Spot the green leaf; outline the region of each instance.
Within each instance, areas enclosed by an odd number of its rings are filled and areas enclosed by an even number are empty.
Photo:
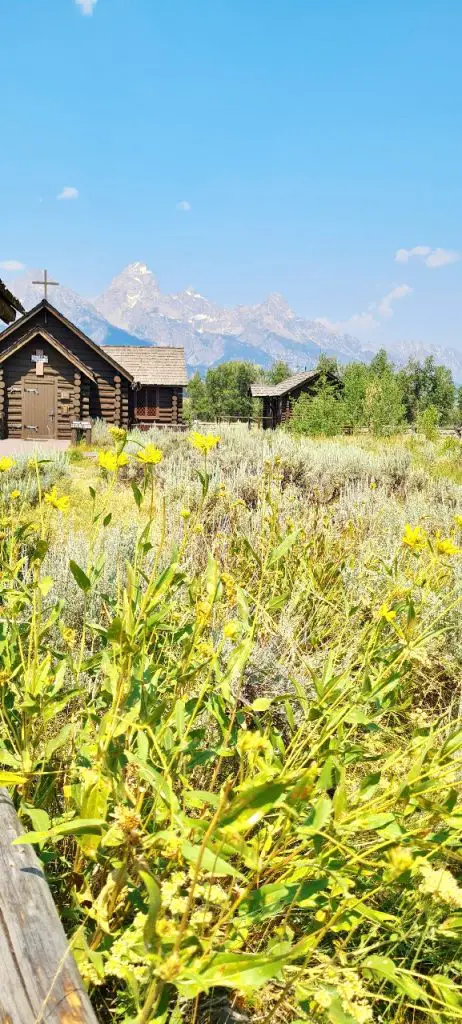
[[[345,1011],[342,1001],[335,989],[329,991],[327,987],[326,989],[331,995],[331,1001],[327,1010],[326,1011],[328,1020],[333,1024],[357,1024],[358,1018]]]
[[[45,597],[47,596],[54,584],[54,580],[49,575],[40,579],[38,583],[38,588],[42,596]]]
[[[446,740],[441,750],[441,760],[450,757],[462,747],[462,728],[455,729]]]
[[[150,765],[146,763],[139,757],[131,753],[127,753],[127,758],[129,762],[137,766],[140,776],[152,787],[154,794],[158,794],[163,799],[167,806],[175,812],[179,811],[179,803],[169,780],[165,778],[162,774]]]
[[[245,668],[252,651],[252,639],[249,637],[239,643],[235,648],[229,657],[226,670],[220,680],[223,696],[229,700],[231,695],[230,688],[230,684],[241,676]]]
[[[207,598],[212,604],[215,599],[220,579],[220,569],[218,563],[209,552],[207,561],[206,578],[206,592]]]
[[[143,932],[144,942],[149,951],[152,947],[156,928],[156,924],[161,908],[161,894],[159,886],[153,875],[148,871],[144,869],[140,869],[139,874],[148,892],[149,904],[148,912]]]
[[[265,954],[240,953],[222,953],[215,956],[209,966],[199,974],[199,978],[206,991],[216,985],[239,990],[245,993],[251,993],[262,987],[266,982],[280,975],[287,961],[287,953],[273,956]]]
[[[143,497],[142,493],[136,483],[132,482],[132,490],[134,497],[135,503],[139,509],[142,503]]]
[[[317,832],[321,831],[330,819],[332,812],[332,801],[326,796],[322,796],[313,807],[307,825],[313,832]]]
[[[64,746],[72,732],[75,724],[71,722],[63,726],[57,735],[51,738],[48,742],[45,748],[45,760],[50,759],[55,752]]]
[[[458,985],[448,977],[440,974],[428,975],[428,981],[435,992],[437,997],[447,1006],[460,1008],[462,1005],[462,994]]]
[[[50,827],[50,819],[48,814],[45,810],[28,806],[22,806],[21,809],[22,814],[26,815],[30,818],[34,830],[41,831],[47,831]]]
[[[200,857],[201,870],[210,874],[215,877],[243,877],[241,873],[225,860],[217,855],[215,852],[207,847],[201,853],[202,847],[198,844],[194,845],[188,841],[184,841],[182,845],[181,850],[184,859],[196,866]]]
[[[287,782],[269,781],[258,786],[247,789],[232,801],[220,820],[220,827],[232,825],[235,830],[252,828],[268,813],[275,808],[283,796],[290,791],[290,786]]]
[[[270,599],[266,606],[267,611],[274,611],[286,606],[291,596],[291,591],[286,592],[278,595]]]
[[[80,589],[87,593],[91,588],[91,582],[88,577],[78,564],[74,561],[70,559],[70,569],[75,580]]]
[[[46,555],[48,551],[49,545],[47,541],[43,539],[39,539],[36,544],[35,547],[31,553],[31,561],[37,561],[42,562]]]
[[[297,530],[285,537],[285,538],[270,554],[268,561],[268,567],[270,567],[283,558],[295,543],[300,532]]]
[[[107,806],[111,787],[108,780],[100,774],[97,778],[84,788],[81,804],[79,809],[83,817],[87,819],[106,820]],[[95,833],[87,833],[82,836],[79,841],[79,845],[85,855],[90,857],[94,856],[97,849],[100,844],[100,839],[99,835],[96,831]]]
[[[250,706],[250,710],[261,712],[265,712],[271,707],[272,703],[272,698],[262,697],[255,700]]]
[[[394,986],[396,990],[407,996],[414,1001],[421,1001],[428,1002],[426,993],[410,974],[398,968],[390,958],[380,956],[375,954],[370,956],[363,962],[362,967],[366,969],[376,976],[389,982]]]
[[[154,603],[152,599],[155,595],[156,599],[155,605],[157,604],[161,596],[163,596],[168,589],[177,572],[179,567],[177,562],[173,562],[164,569],[155,582],[153,588],[151,596],[151,607],[152,609]]]
[[[243,899],[239,907],[238,914],[259,922],[263,921],[269,917],[276,917],[289,906],[301,907],[314,906],[316,894],[326,890],[328,885],[328,877],[318,879],[301,881],[297,883],[278,882],[262,886]]]
[[[13,840],[13,845],[19,845],[44,842],[53,839],[58,839],[68,835],[79,836],[99,836],[105,823],[103,820],[91,819],[75,818],[70,821],[61,823],[45,831],[29,832]]]
[[[380,783],[381,773],[378,772],[368,774],[362,781],[360,788],[361,801],[367,801],[372,798]]]
[[[394,823],[395,823],[395,818],[393,814],[389,812],[384,812],[375,814],[358,817],[355,824],[362,830],[374,830],[381,829]]]
[[[112,517],[112,513],[108,513],[104,518],[103,521],[103,525],[105,528],[111,523]]]
[[[9,771],[0,769],[0,785],[6,786],[15,785],[24,785],[28,780],[28,776],[17,772]]]
[[[336,760],[330,756],[325,761],[318,779],[318,786],[320,790],[327,791],[333,789],[337,784],[339,780],[339,772]]]

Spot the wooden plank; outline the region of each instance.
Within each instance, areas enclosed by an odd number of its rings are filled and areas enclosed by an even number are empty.
[[[4,1024],[97,1024],[97,1020],[72,956],[41,866],[31,845],[12,846],[12,841],[23,832],[8,793],[0,788],[0,1021]]]

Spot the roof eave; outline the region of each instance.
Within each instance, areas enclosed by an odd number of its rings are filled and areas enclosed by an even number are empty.
[[[92,371],[77,357],[68,349],[59,342],[42,327],[38,327],[29,332],[13,343],[7,348],[0,352],[0,364],[6,360],[36,337],[40,336],[68,360],[71,364],[75,366],[95,384],[96,379]]]

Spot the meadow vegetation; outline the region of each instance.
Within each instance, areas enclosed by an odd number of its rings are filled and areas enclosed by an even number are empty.
[[[461,638],[462,444],[455,438],[306,437],[221,426],[215,434],[108,431],[102,423],[95,428],[95,450],[77,449],[58,459],[1,460],[0,783],[9,787],[28,835],[40,855],[74,954],[101,1022],[180,1022],[345,1024],[462,1021],[462,741]]]

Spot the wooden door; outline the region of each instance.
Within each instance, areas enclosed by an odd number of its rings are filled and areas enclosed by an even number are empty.
[[[26,440],[56,438],[57,420],[56,386],[54,381],[48,382],[38,380],[31,382],[24,382],[22,396],[22,435]]]

